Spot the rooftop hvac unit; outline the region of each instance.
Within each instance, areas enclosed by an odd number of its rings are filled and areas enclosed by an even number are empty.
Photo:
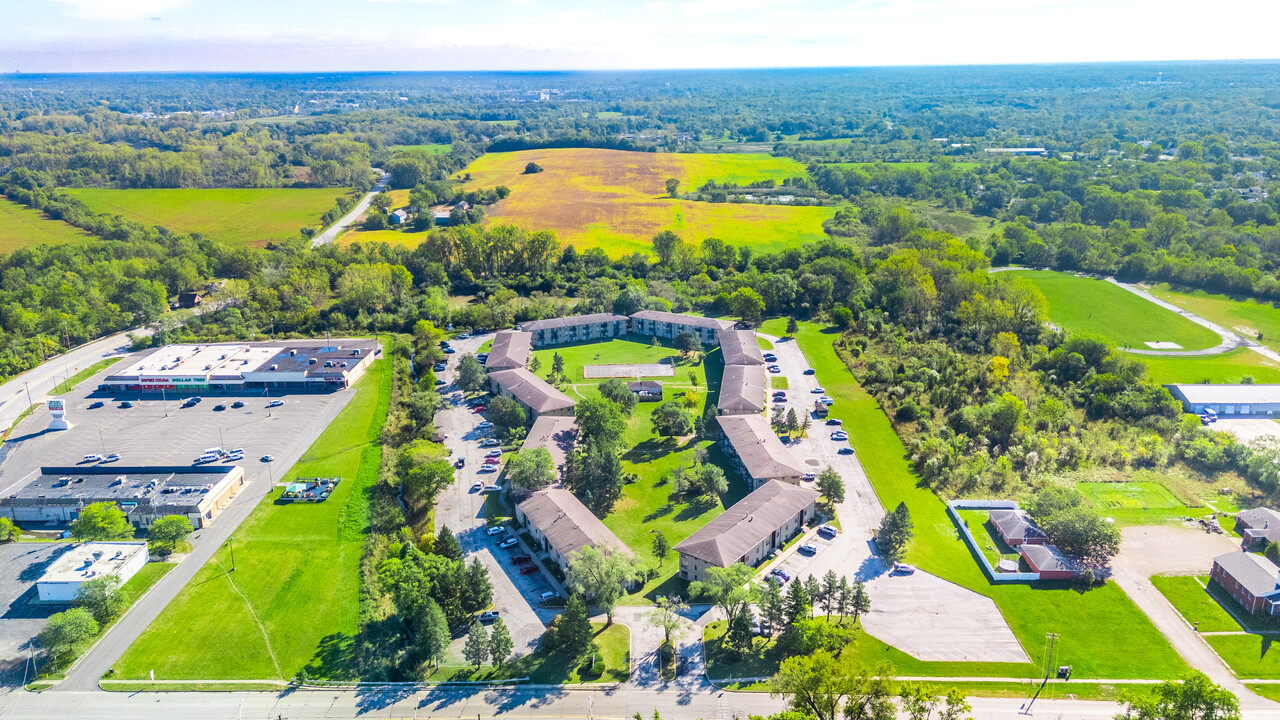
[[[278,364],[274,364],[270,365],[269,370],[274,371],[278,369]]]
[[[291,349],[289,354],[290,354],[291,357],[296,356],[297,351],[295,350],[297,349]]]

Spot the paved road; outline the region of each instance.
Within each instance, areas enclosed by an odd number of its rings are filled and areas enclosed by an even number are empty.
[[[1196,324],[1215,332],[1222,339],[1219,344],[1211,348],[1196,350],[1166,351],[1136,348],[1126,348],[1125,351],[1132,354],[1158,356],[1204,356],[1222,354],[1242,346],[1254,344],[1242,337],[1214,323],[1158,298],[1139,285],[1120,282],[1112,277],[1106,277],[1107,281],[1133,294],[1179,315]]]
[[[339,220],[332,226],[312,239],[311,247],[317,247],[331,242],[339,236],[344,230],[358,219],[367,209],[373,198],[384,189],[391,176],[378,168],[372,168],[377,172],[382,173],[382,177],[374,187],[360,201],[350,212]]]
[[[17,376],[0,386],[0,433],[8,428],[18,416],[32,404],[46,401],[55,386],[77,372],[77,368],[84,369],[103,359],[122,356],[129,352],[130,340],[125,332],[94,341],[71,350]],[[136,335],[151,335],[152,328],[142,328],[131,331]]]

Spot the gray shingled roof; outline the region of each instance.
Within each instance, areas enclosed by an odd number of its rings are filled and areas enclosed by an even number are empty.
[[[766,397],[769,386],[768,378],[765,368],[759,365],[726,365],[723,372],[717,404],[718,409],[723,412],[741,412],[760,413],[764,411],[766,406]]]
[[[524,322],[518,325],[519,330],[531,332],[535,331],[576,326],[587,324],[604,323],[618,321],[627,322],[627,316],[610,313],[594,313],[596,314],[578,315]]]
[[[1073,572],[1077,570],[1076,563],[1064,555],[1056,546],[1050,545],[1027,544],[1020,547],[1020,551],[1025,560],[1039,572],[1069,570]]]
[[[1275,564],[1261,555],[1238,551],[1213,558],[1215,563],[1222,566],[1226,573],[1242,585],[1255,597],[1271,596],[1279,592],[1278,581],[1280,570]]]
[[[1262,507],[1237,512],[1236,518],[1244,523],[1247,528],[1261,528],[1268,525],[1280,527],[1280,513],[1270,508]]]
[[[805,472],[789,450],[779,439],[763,415],[741,415],[737,416],[720,416],[718,420],[721,430],[752,477],[759,480],[798,477]]]
[[[522,445],[522,450],[540,447],[546,448],[550,453],[557,470],[563,466],[569,453],[577,442],[578,430],[575,417],[542,415],[537,418],[530,429]]]
[[[1000,532],[1005,539],[1029,539],[1044,537],[1043,533],[1026,514],[1025,512],[1019,509],[997,509],[989,512],[989,520]]]
[[[548,544],[567,560],[570,554],[587,546],[609,546],[630,553],[627,547],[571,492],[565,489],[553,487],[535,492],[518,505],[529,524],[539,529],[546,538]]]
[[[553,410],[574,407],[577,403],[528,370],[524,367],[492,372],[489,378],[538,413],[548,412]]]
[[[650,310],[644,310],[632,314],[631,318],[636,319],[649,320],[666,323],[681,324],[688,326],[712,329],[717,331],[733,329],[737,323],[731,321],[697,316]]]
[[[516,331],[500,331],[495,334],[490,352],[486,364],[486,369],[491,371],[525,367],[531,351],[532,343],[532,334],[528,332]]]
[[[721,567],[726,567],[741,559],[747,552],[768,538],[772,533],[815,501],[819,494],[808,489],[780,481],[769,481],[747,496],[676,546],[676,551]]]
[[[722,330],[717,335],[722,352],[723,360],[725,365],[764,365],[765,361],[754,332],[747,330]]]

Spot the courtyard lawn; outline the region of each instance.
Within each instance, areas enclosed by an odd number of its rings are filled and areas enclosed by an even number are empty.
[[[467,189],[508,186],[512,195],[488,208],[486,224],[514,224],[530,230],[554,230],[562,242],[582,248],[600,247],[614,257],[637,251],[650,251],[653,234],[670,229],[694,245],[711,236],[763,251],[784,249],[827,238],[820,225],[835,213],[835,207],[817,207],[705,202],[671,199],[663,186],[667,177],[679,178],[685,190],[695,189],[710,180],[740,184],[769,179],[779,181],[807,174],[805,166],[792,159],[745,153],[652,153],[572,147],[483,154],[462,172],[472,176]],[[545,172],[524,175],[527,162],[537,162]]]
[[[654,345],[651,338],[629,335],[624,337],[566,345],[555,346],[534,350],[530,360],[537,359],[540,364],[536,374],[544,378],[551,374],[555,354],[559,354],[564,359],[564,372],[573,387],[565,392],[571,396],[584,397],[583,392],[594,391],[594,387],[610,378],[585,378],[583,367],[590,365],[640,364],[657,364],[668,358],[677,358],[674,376],[655,376],[650,378],[663,383],[665,400],[673,396],[669,388],[694,388],[688,373],[693,372],[696,378],[696,387],[705,391],[708,384],[704,365],[693,365],[666,341],[659,345]],[[623,377],[626,382],[634,381],[634,377]]]
[[[60,220],[54,220],[38,210],[8,200],[0,196],[0,254],[6,254],[28,245],[43,244],[53,245],[94,240],[93,235]]]
[[[358,384],[349,403],[280,482],[287,482],[297,477],[336,476],[343,480],[328,501],[315,504],[275,504],[282,488],[274,489],[235,532],[230,545],[224,545],[116,663],[114,679],[143,679],[153,670],[157,679],[291,679],[304,665],[315,678],[352,677],[355,670],[344,663],[358,627],[358,566],[368,525],[366,488],[376,479],[381,451],[377,439],[387,413],[392,375],[382,360],[375,361]]]
[[[1250,338],[1257,338],[1261,335],[1260,342],[1273,350],[1280,351],[1280,308],[1274,304],[1249,298],[1235,298],[1225,295],[1208,293],[1202,290],[1187,291],[1177,290],[1164,283],[1153,286],[1150,291],[1153,295],[1228,329]]]
[[[1115,345],[1148,350],[1147,342],[1174,342],[1184,350],[1206,349],[1217,345],[1220,340],[1217,334],[1147,300],[1139,297],[1105,280],[1051,271],[1018,270],[1008,272],[1009,276],[1028,279],[1040,289],[1048,302],[1049,320],[1058,327],[1073,333],[1085,333],[1100,337]]]
[[[1208,582],[1208,576],[1158,576],[1151,577],[1152,584],[1157,588],[1182,616],[1187,622],[1197,627],[1198,632],[1236,632],[1242,630],[1239,624],[1206,589]]]
[[[962,509],[958,511],[960,517],[966,524],[982,552],[993,567],[997,566],[1000,560],[1005,559],[1013,560],[1023,566],[1022,571],[1029,571],[1022,562],[1020,553],[1005,543],[993,526],[988,521],[989,511],[980,509]]]
[[[1113,581],[1083,593],[1067,582],[990,585],[945,512],[945,505],[932,491],[920,485],[909,463],[907,452],[878,403],[857,384],[832,347],[836,332],[813,323],[801,323],[796,339],[819,380],[836,402],[830,412],[851,429],[851,442],[883,506],[890,508],[905,502],[915,523],[915,537],[907,551],[907,560],[929,572],[992,598],[1030,658],[1040,658],[1047,632],[1060,633],[1060,663],[1073,665],[1078,678],[1165,678],[1183,674],[1188,667],[1149,620]],[[784,335],[785,319],[767,321],[761,330],[769,334]],[[1107,633],[1096,632],[1099,627],[1109,628]],[[1127,649],[1122,653],[1114,652],[1117,646]]]
[[[1240,383],[1245,376],[1250,376],[1258,383],[1280,383],[1280,365],[1256,352],[1247,348],[1238,348],[1227,353],[1208,356],[1172,357],[1160,357],[1144,356],[1137,358],[1147,365],[1147,379],[1158,384],[1191,383],[1196,384],[1209,382],[1235,384]]]
[[[341,188],[205,189],[97,189],[68,188],[66,192],[82,202],[92,211],[112,215],[120,215],[147,225],[159,225],[175,232],[198,233],[217,241],[241,245],[262,245],[298,237],[301,227],[317,227],[324,212],[335,206],[336,199],[349,191]]]

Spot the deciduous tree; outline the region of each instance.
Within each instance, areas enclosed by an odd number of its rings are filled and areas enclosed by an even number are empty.
[[[609,547],[586,546],[569,555],[566,577],[566,584],[573,592],[581,594],[606,612],[608,624],[612,624],[614,610],[617,602],[625,593],[625,588],[638,577],[639,571],[636,561],[629,553]]]
[[[73,538],[83,541],[106,541],[133,538],[134,530],[124,514],[113,502],[107,501],[88,505],[81,509],[79,517],[70,524],[70,531]]]

